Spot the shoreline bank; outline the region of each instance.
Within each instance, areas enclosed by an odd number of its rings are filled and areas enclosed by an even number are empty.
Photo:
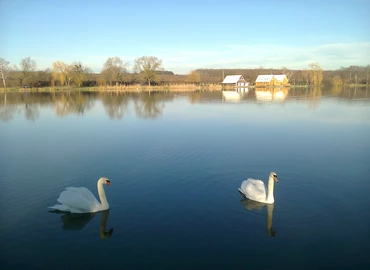
[[[220,84],[172,84],[170,85],[159,85],[153,86],[133,85],[125,86],[127,85],[105,86],[81,87],[72,87],[62,86],[54,87],[12,88],[0,88],[0,92],[69,92],[118,92],[127,93],[150,92],[182,92],[223,91],[236,91],[237,88],[243,90],[243,88],[248,89],[264,89],[269,90],[274,89],[307,88],[315,88],[314,86],[304,85],[290,85],[289,87],[275,86],[256,87],[254,85],[246,87],[241,87],[227,86]],[[339,88],[367,88],[369,85],[343,85],[341,86],[336,86]],[[318,86],[321,87],[326,87],[324,86]]]

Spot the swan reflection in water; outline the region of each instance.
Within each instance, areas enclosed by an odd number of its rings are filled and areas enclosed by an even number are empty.
[[[94,217],[100,213],[101,213],[100,225],[100,229],[99,232],[100,238],[105,239],[110,237],[113,233],[113,228],[112,228],[108,231],[106,231],[106,224],[109,214],[109,210],[110,209],[102,211],[93,213],[73,213],[57,211],[49,211],[53,213],[61,214],[61,220],[63,224],[62,227],[63,230],[82,230]]]
[[[270,236],[274,237],[276,234],[276,229],[275,231],[272,227],[272,220],[273,214],[274,204],[267,204],[254,201],[244,197],[241,201],[241,202],[246,209],[250,211],[256,211],[261,212],[264,206],[268,207],[267,208],[267,231]]]

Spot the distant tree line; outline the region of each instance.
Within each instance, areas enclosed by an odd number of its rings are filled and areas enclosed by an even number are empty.
[[[246,81],[253,85],[258,75],[277,74],[285,74],[288,78],[291,85],[316,85],[337,86],[345,84],[369,84],[369,79],[370,65],[364,66],[356,66],[342,67],[336,70],[323,70],[318,63],[310,63],[307,68],[300,70],[283,67],[279,69],[265,68],[264,67],[245,69],[199,69],[193,70],[185,75],[176,75],[171,71],[165,70],[162,66],[162,61],[154,56],[143,56],[134,60],[134,65],[131,73],[129,70],[129,64],[116,56],[114,57],[109,57],[104,64],[100,73],[94,73],[91,68],[80,62],[74,62],[70,64],[60,61],[54,62],[51,67],[44,70],[37,70],[37,66],[35,61],[29,57],[22,59],[18,66],[12,65],[4,59],[0,57],[0,78],[2,87],[24,87],[75,86],[80,87],[110,85],[128,85],[135,84],[152,85],[178,83],[201,83],[205,84],[212,83],[221,83],[226,75],[242,75]]]
[[[67,86],[65,87],[74,86],[82,87],[84,86],[134,84],[140,83],[149,85],[163,83],[163,76],[170,76],[174,74],[169,71],[165,71],[162,67],[162,61],[156,57],[150,56],[145,56],[135,59],[135,63],[133,68],[133,72],[128,72],[128,63],[117,57],[108,57],[102,68],[101,74],[93,73],[91,68],[80,62],[74,62],[71,64],[60,61],[53,62],[52,67],[44,70],[36,70],[37,67],[36,62],[29,57],[22,59],[18,66],[12,65],[4,59],[0,57],[0,76],[3,87],[28,87]]]
[[[221,82],[226,75],[242,75],[244,79],[253,85],[258,75],[281,74],[286,74],[289,80],[292,85],[321,85],[330,86],[348,84],[358,84],[369,85],[370,81],[370,65],[364,66],[357,66],[341,67],[335,70],[323,70],[318,63],[310,63],[307,68],[301,70],[291,69],[284,67],[279,69],[265,68],[263,67],[251,69],[200,69],[194,70],[201,76],[201,81],[208,82]]]

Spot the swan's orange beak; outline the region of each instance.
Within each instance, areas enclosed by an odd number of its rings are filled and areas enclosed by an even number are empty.
[[[107,182],[108,187],[109,186],[112,186],[110,182]]]
[[[274,181],[277,182],[278,182],[278,180],[277,176],[274,176]]]

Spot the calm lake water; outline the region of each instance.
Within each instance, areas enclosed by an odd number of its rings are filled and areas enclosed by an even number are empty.
[[[263,269],[270,267],[292,269],[367,269],[370,265],[369,253],[370,243],[370,90],[362,89],[329,90],[319,89],[299,89],[264,91],[252,89],[242,94],[221,92],[128,94],[106,93],[0,93],[0,269],[238,269]],[[85,215],[65,215],[49,212],[47,207],[54,205],[61,191],[68,186],[87,187],[97,196],[96,182],[100,176],[107,176],[113,185],[105,188],[110,207],[109,211]],[[274,190],[275,204],[268,206],[243,199],[237,190],[243,180],[250,177],[267,181],[270,171],[276,171],[279,178]]]

